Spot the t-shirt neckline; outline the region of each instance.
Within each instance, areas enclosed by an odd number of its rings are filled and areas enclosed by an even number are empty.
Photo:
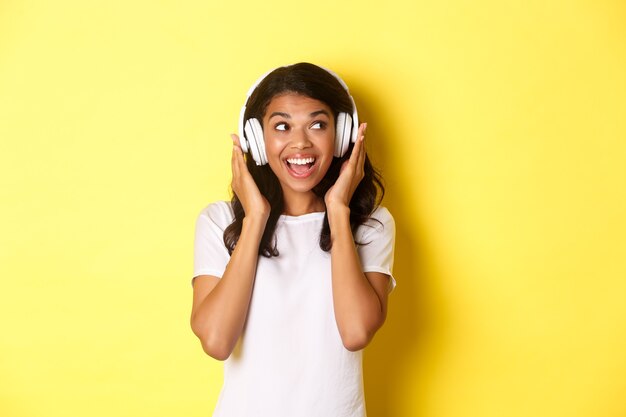
[[[323,212],[313,212],[295,216],[283,214],[280,215],[279,219],[283,221],[294,222],[292,221],[297,221],[314,220],[323,218],[326,212],[322,211]]]

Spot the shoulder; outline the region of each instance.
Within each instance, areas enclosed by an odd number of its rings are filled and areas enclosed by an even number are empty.
[[[367,236],[373,233],[376,234],[384,233],[382,234],[395,234],[395,222],[393,216],[387,208],[383,206],[378,206],[372,213],[367,221],[358,227],[358,236]]]
[[[377,225],[380,227],[385,227],[386,224],[390,227],[394,227],[395,225],[394,219],[392,215],[388,209],[383,206],[379,206],[374,210],[365,224],[374,227]]]
[[[386,207],[382,206],[378,206],[372,213],[370,217],[378,220],[382,222],[394,222],[393,217],[389,210]]]
[[[209,221],[223,228],[225,228],[233,222],[234,218],[234,213],[230,202],[222,201],[216,201],[203,208],[198,215],[198,220]]]

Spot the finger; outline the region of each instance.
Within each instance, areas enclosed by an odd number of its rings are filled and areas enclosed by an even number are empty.
[[[241,147],[239,136],[236,134],[231,134],[231,138],[233,141],[234,145]]]
[[[239,163],[241,150],[238,143],[238,139],[237,135],[231,134],[231,138],[233,141],[233,145],[231,163],[231,167],[233,175],[233,181],[239,178],[240,172],[240,167]]]
[[[361,141],[362,135],[362,125],[359,129],[355,143],[350,156],[349,161],[352,164],[356,166],[358,162],[359,155],[362,145]]]
[[[359,130],[354,148],[350,159],[357,169],[363,164],[364,158],[364,136],[367,125],[364,123],[360,125]]]
[[[240,140],[237,134],[231,134],[231,138],[233,141],[234,147],[236,148],[237,160],[238,165],[239,163],[239,168],[240,170],[247,169],[245,162],[245,159],[243,151],[240,145]]]
[[[361,145],[359,159],[359,161],[362,165],[364,162],[366,151],[365,136],[367,128],[367,123],[363,123],[362,125],[363,127],[361,137]]]
[[[233,146],[232,153],[231,162],[232,178],[232,182],[234,183],[238,180],[239,176],[239,168],[237,158],[238,158],[236,146]]]

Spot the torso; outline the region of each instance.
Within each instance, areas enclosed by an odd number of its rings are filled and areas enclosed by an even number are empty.
[[[365,415],[362,381],[361,352],[350,352],[344,348],[335,322],[332,293],[330,253],[322,251],[319,246],[319,239],[324,213],[311,213],[300,217],[281,216],[276,228],[277,249],[281,255],[272,258],[260,257],[247,319],[243,334],[233,353],[225,363],[225,382],[214,416],[225,417],[250,416],[301,417],[361,417]]]

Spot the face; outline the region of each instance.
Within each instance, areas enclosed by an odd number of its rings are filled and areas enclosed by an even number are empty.
[[[312,194],[312,190],[324,177],[333,159],[335,131],[334,116],[329,106],[322,102],[293,92],[273,97],[267,108],[263,121],[263,129],[268,163],[280,182],[285,197],[301,194]]]

